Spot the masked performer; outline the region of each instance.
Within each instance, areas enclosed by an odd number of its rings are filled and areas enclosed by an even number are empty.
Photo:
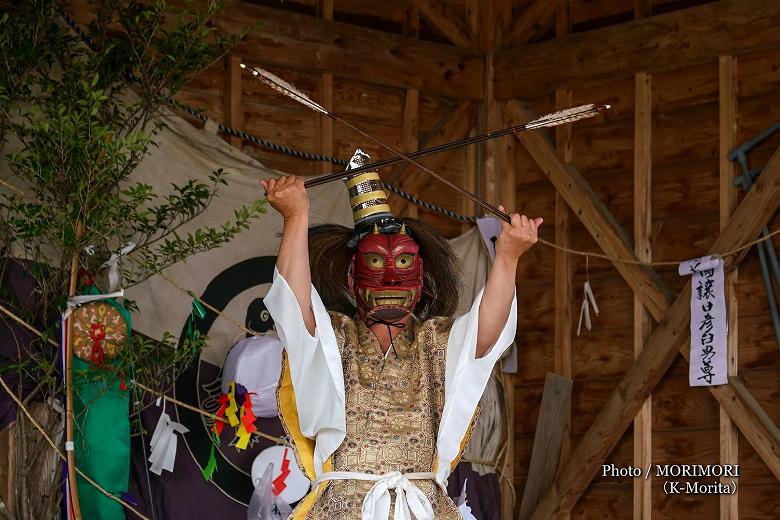
[[[496,361],[514,340],[516,324],[515,278],[518,258],[536,242],[540,220],[513,214],[511,225],[505,223],[496,244],[496,256],[485,287],[465,316],[452,319],[458,300],[457,262],[446,241],[419,221],[399,221],[392,216],[376,171],[356,175],[346,180],[356,228],[327,225],[308,230],[308,200],[302,179],[291,176],[263,182],[269,202],[285,219],[273,285],[264,300],[287,352],[278,394],[281,415],[303,469],[314,482],[311,493],[293,510],[292,519],[341,520],[387,520],[392,509],[395,520],[461,519],[460,513],[445,492],[446,480],[465,446],[478,403]],[[359,150],[351,162],[352,168],[369,161]]]

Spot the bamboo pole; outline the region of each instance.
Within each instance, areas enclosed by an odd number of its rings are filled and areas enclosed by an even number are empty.
[[[81,520],[81,514],[77,488],[75,457],[75,450],[67,448],[73,444],[74,421],[73,406],[73,393],[72,362],[73,356],[71,319],[68,318],[67,323],[65,356],[64,363],[66,394],[66,454],[68,469],[68,485],[74,519]],[[78,280],[79,253],[78,248],[71,261],[69,289],[68,293],[69,297],[75,296]],[[78,244],[83,232],[82,222],[77,220],[76,229],[76,243]]]

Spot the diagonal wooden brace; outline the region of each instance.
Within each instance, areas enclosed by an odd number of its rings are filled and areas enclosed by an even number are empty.
[[[667,291],[654,270],[643,266],[616,262],[615,266],[653,316],[659,323],[642,351],[627,372],[561,471],[555,486],[548,491],[533,515],[533,519],[561,518],[570,511],[628,427],[644,401],[660,381],[679,352],[689,358],[690,281],[672,303]],[[629,259],[636,259],[627,237],[610,213],[597,198],[586,181],[573,165],[563,163],[557,156],[549,139],[542,132],[525,132],[517,136],[600,246],[608,255]],[[758,234],[775,213],[780,203],[780,149],[772,157],[758,182],[739,206],[710,249],[711,253],[723,252],[738,247]],[[776,477],[780,480],[780,432],[737,378],[733,378],[733,384],[708,388]],[[513,122],[534,116],[516,102],[507,103],[507,114]],[[726,269],[738,265],[747,250],[726,259]]]

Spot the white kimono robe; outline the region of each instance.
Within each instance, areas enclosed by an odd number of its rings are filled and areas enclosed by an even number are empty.
[[[311,298],[316,327],[314,337],[307,332],[299,304],[286,280],[275,270],[273,283],[264,301],[274,320],[278,334],[287,352],[290,374],[294,391],[300,430],[305,437],[315,440],[314,457],[314,470],[317,477],[322,475],[324,462],[338,449],[346,435],[344,376],[341,357],[329,315],[315,289],[311,288]],[[517,300],[513,298],[510,313],[497,341],[482,358],[475,358],[479,308],[482,295],[480,290],[469,312],[454,321],[447,343],[446,357],[444,406],[437,432],[435,473],[430,476],[440,485],[445,486],[453,463],[456,459],[472,418],[494,366],[503,353],[514,342],[517,319]]]

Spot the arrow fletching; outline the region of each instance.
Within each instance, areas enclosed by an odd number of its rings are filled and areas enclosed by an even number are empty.
[[[255,77],[259,79],[274,90],[308,107],[313,110],[328,115],[328,111],[323,107],[315,102],[304,93],[299,90],[291,84],[272,73],[259,67],[254,67],[241,63],[241,68],[248,70]]]
[[[593,117],[597,115],[602,111],[611,108],[610,105],[602,105],[587,104],[570,108],[551,113],[538,118],[523,125],[527,129],[542,128],[556,126],[573,122],[579,120]]]

